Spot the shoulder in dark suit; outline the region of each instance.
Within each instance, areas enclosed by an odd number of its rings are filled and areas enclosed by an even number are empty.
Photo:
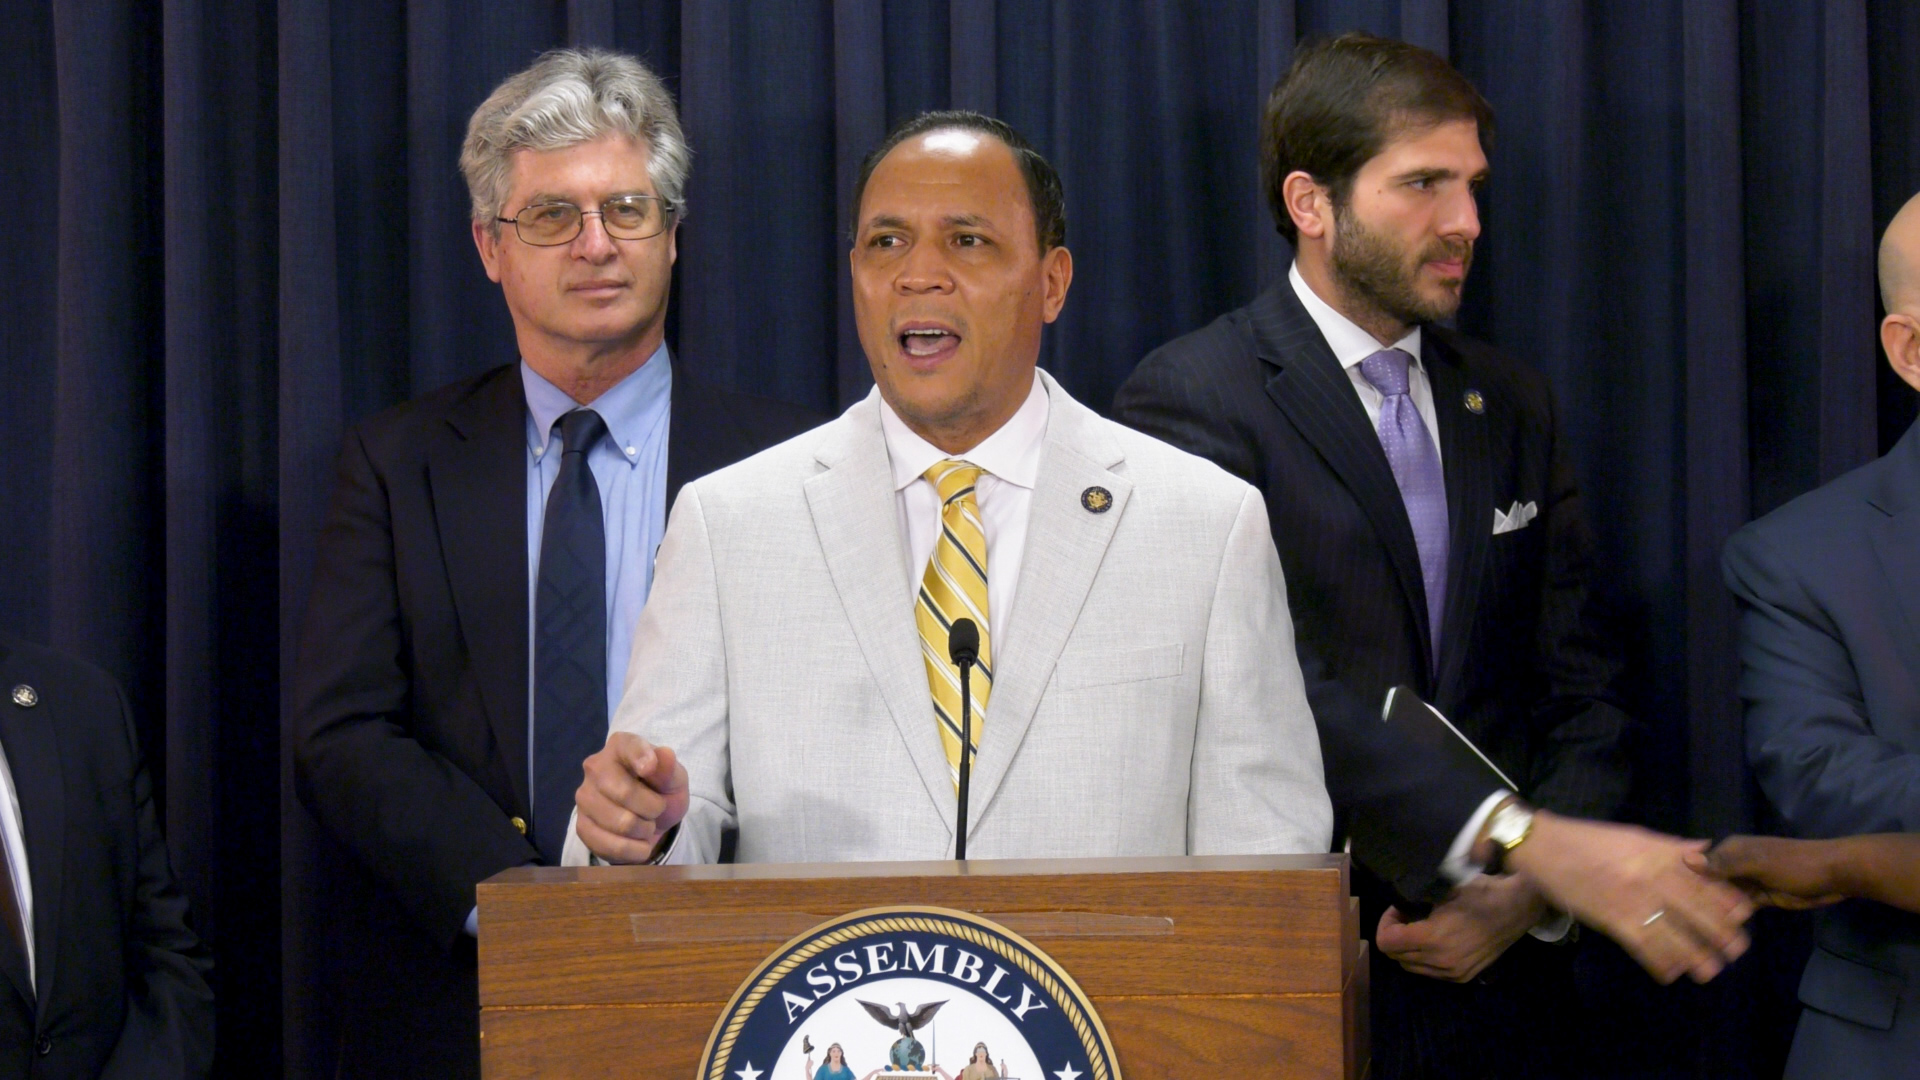
[[[1728,541],[1723,558],[1724,577],[1737,598],[1748,758],[1764,791],[1794,831],[1810,838],[1920,830],[1920,429],[1918,424],[1886,456],[1789,503],[1741,530]],[[1835,1060],[1862,1076],[1907,1076],[1920,1056],[1920,1026],[1902,1006],[1920,984],[1920,917],[1867,901],[1850,901],[1823,912],[1799,994],[1806,1005],[1787,1075],[1826,1075]]]
[[[302,801],[365,874],[356,880],[329,884],[347,899],[337,922],[344,938],[345,992],[353,997],[342,1045],[342,1075],[477,1075],[477,1011],[472,942],[463,931],[479,880],[538,858],[516,821],[527,820],[528,569],[526,528],[525,401],[518,367],[510,364],[388,410],[350,431],[341,454],[333,500],[321,538],[292,689],[294,779]],[[675,369],[668,441],[668,501],[685,482],[796,434],[820,419],[800,409],[701,385]]]
[[[152,798],[151,785],[121,690],[104,671],[41,647],[0,640],[0,693],[0,733],[19,802],[31,878],[36,982],[29,982],[26,955],[8,940],[0,940],[0,1077],[96,1078],[183,1078],[207,1075],[215,1043],[210,954],[189,926],[188,906],[173,877]]]
[[[1591,546],[1571,472],[1556,436],[1551,395],[1539,374],[1479,342],[1438,327],[1426,327],[1423,350],[1438,419],[1451,531],[1449,586],[1441,654],[1431,658],[1424,593],[1411,527],[1380,443],[1347,376],[1285,278],[1248,305],[1156,350],[1145,358],[1115,398],[1115,418],[1213,460],[1263,490],[1286,578],[1303,666],[1310,674],[1332,798],[1362,862],[1383,866],[1402,896],[1433,898],[1447,887],[1436,870],[1454,836],[1490,790],[1483,777],[1449,773],[1438,763],[1410,756],[1379,729],[1379,703],[1390,686],[1408,684],[1449,716],[1540,804],[1580,816],[1605,817],[1617,811],[1629,784],[1621,740],[1628,721],[1613,697],[1618,665],[1593,632],[1584,582]],[[1533,503],[1539,516],[1525,527],[1494,536],[1495,512]]]

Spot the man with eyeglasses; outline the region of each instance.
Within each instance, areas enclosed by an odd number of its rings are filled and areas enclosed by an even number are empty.
[[[472,234],[488,276],[503,288],[521,359],[380,414],[348,434],[320,547],[293,685],[295,786],[304,804],[354,859],[325,883],[339,930],[339,1077],[479,1076],[475,884],[507,867],[558,861],[583,759],[603,745],[672,497],[683,483],[805,430],[819,419],[793,407],[704,387],[686,376],[663,343],[670,277],[690,158],[669,92],[635,59],[602,51],[557,51],[503,82],[473,115],[460,162],[472,196]]]

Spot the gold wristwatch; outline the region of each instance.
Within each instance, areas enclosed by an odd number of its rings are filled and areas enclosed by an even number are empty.
[[[1514,800],[1503,805],[1492,814],[1487,824],[1487,835],[1493,846],[1492,857],[1485,871],[1491,874],[1503,873],[1508,856],[1530,836],[1535,820],[1535,811],[1520,801]]]

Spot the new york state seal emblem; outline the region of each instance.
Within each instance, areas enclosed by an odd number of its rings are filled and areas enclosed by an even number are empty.
[[[1113,1049],[1096,1011],[1071,976],[1032,943],[991,921],[958,910],[916,906],[866,909],[829,920],[784,945],[751,973],[719,1016],[702,1057],[699,1080],[786,1080],[803,1074],[810,1080],[907,1080],[1121,1080]]]

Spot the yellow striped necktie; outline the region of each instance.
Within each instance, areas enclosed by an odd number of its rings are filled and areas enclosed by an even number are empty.
[[[941,528],[919,590],[915,610],[925,664],[944,751],[956,787],[960,760],[960,704],[959,671],[949,660],[949,628],[957,618],[970,618],[981,634],[978,660],[970,676],[971,747],[977,754],[992,684],[992,664],[989,635],[986,543],[975,496],[975,485],[982,472],[981,468],[949,458],[929,468],[922,476],[936,487],[941,503]]]

